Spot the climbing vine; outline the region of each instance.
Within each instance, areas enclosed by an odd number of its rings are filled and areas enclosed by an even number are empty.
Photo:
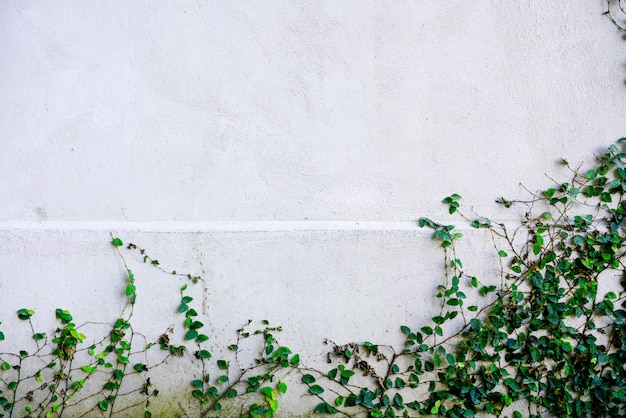
[[[616,28],[623,32],[626,32],[626,22],[623,17],[626,16],[626,2],[623,0],[607,0],[606,5],[607,5],[607,9],[605,13]]]
[[[164,367],[169,359],[196,363],[198,373],[190,371],[189,382],[189,398],[195,400],[196,406],[189,407],[195,412],[188,411],[179,401],[177,415],[209,417],[220,413],[223,402],[237,398],[239,402],[239,416],[260,417],[271,417],[278,408],[278,395],[287,391],[284,381],[273,382],[278,371],[284,376],[299,366],[299,356],[280,344],[275,336],[282,329],[262,320],[260,328],[251,330],[252,320],[236,331],[236,343],[227,346],[231,356],[217,358],[203,345],[210,338],[201,331],[204,326],[193,306],[194,298],[186,293],[189,285],[202,281],[202,277],[166,271],[142,249],[131,243],[124,247],[130,251],[138,251],[143,261],[186,282],[180,287],[180,298],[175,310],[182,318],[180,327],[170,326],[159,336],[150,341],[134,328],[132,319],[138,296],[136,279],[120,250],[124,245],[120,238],[114,237],[111,242],[123,263],[126,273],[126,283],[124,289],[125,304],[120,315],[109,324],[96,324],[88,322],[77,327],[70,311],[56,308],[55,315],[60,324],[51,335],[35,331],[34,310],[26,308],[17,309],[17,318],[27,323],[32,336],[32,346],[15,353],[0,351],[0,417],[79,417],[96,415],[107,417],[123,415],[132,412],[135,417],[141,409],[145,418],[152,417],[151,400],[160,394],[152,377],[153,370]],[[109,329],[97,343],[84,346],[87,336],[80,330],[91,325],[99,325]],[[252,345],[261,346],[258,355],[247,363],[240,359],[241,345],[251,339],[259,340]],[[176,335],[174,328],[181,328],[183,332]],[[0,331],[0,341],[5,340],[5,334]]]
[[[457,257],[456,244],[462,235],[455,227],[424,218],[419,219],[419,226],[434,230],[433,236],[442,246],[446,263],[445,282],[438,287],[439,311],[429,323],[417,328],[402,325],[401,332],[406,336],[404,347],[398,348],[370,343],[335,345],[331,354],[335,365],[328,373],[305,373],[301,380],[320,401],[315,411],[320,413],[382,417],[433,415],[452,417],[472,417],[480,413],[498,416],[529,417],[550,416],[613,417],[626,415],[626,272],[624,263],[626,236],[624,225],[626,214],[626,138],[622,138],[598,159],[598,165],[589,170],[571,169],[572,177],[567,181],[555,184],[526,201],[498,200],[503,206],[524,205],[526,214],[516,228],[481,217],[470,216],[462,212],[460,195],[454,194],[443,199],[451,214],[456,214],[473,227],[486,229],[491,234],[495,253],[502,260],[498,280],[477,277],[465,271],[462,260]],[[333,386],[333,392],[322,389]]]

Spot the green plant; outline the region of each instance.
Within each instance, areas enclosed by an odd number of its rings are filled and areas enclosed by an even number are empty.
[[[237,331],[237,342],[228,346],[237,368],[230,367],[231,359],[215,359],[203,345],[210,337],[200,332],[204,325],[198,318],[198,313],[192,306],[193,298],[185,293],[189,286],[186,282],[181,288],[181,298],[174,311],[184,316],[182,327],[184,334],[179,338],[185,343],[178,345],[170,343],[176,337],[171,326],[152,342],[147,343],[145,337],[134,329],[132,322],[133,312],[138,299],[136,278],[119,249],[124,245],[120,238],[112,238],[112,243],[123,263],[127,274],[124,295],[126,302],[120,315],[109,324],[96,324],[87,322],[77,327],[70,312],[63,309],[55,309],[56,318],[60,324],[49,338],[46,333],[36,332],[33,320],[35,310],[22,308],[17,311],[17,318],[28,323],[34,344],[32,353],[22,349],[18,353],[0,352],[0,417],[36,417],[86,416],[96,413],[102,416],[113,416],[142,410],[145,417],[151,417],[150,400],[160,394],[150,376],[152,370],[165,367],[167,359],[200,363],[201,376],[189,376],[189,393],[198,403],[196,412],[183,412],[206,417],[218,414],[224,401],[237,399],[245,406],[243,399],[252,399],[247,408],[241,407],[238,415],[250,417],[272,417],[278,408],[278,396],[287,391],[287,385],[281,380],[276,384],[272,383],[277,375],[284,376],[299,365],[299,356],[286,347],[279,344],[274,334],[282,330],[263,321],[262,328],[248,332],[252,320]],[[254,338],[261,339],[259,355],[246,365],[241,362],[239,356],[241,342]],[[109,328],[95,345],[84,346],[87,336],[79,330],[91,324]],[[134,244],[127,244],[126,250],[139,251],[144,263],[149,263],[165,273],[158,260],[152,258]],[[202,280],[198,275],[178,274],[173,270],[172,275],[195,284]],[[148,352],[156,350],[162,356],[156,361],[148,362]],[[5,334],[0,331],[0,341],[5,340]],[[192,353],[185,344],[194,345]]]
[[[626,274],[624,262],[626,235],[624,224],[626,220],[626,139],[622,138],[598,159],[597,166],[582,173],[574,169],[568,182],[558,183],[525,201],[499,200],[504,206],[524,205],[526,214],[516,228],[493,222],[485,218],[471,218],[461,213],[458,194],[444,198],[450,213],[457,213],[474,228],[485,228],[490,234],[500,261],[498,280],[480,279],[466,272],[454,246],[462,235],[452,226],[421,218],[418,225],[434,229],[433,236],[442,246],[446,263],[445,279],[436,296],[440,301],[440,310],[429,323],[416,329],[405,325],[400,328],[407,338],[402,348],[370,343],[335,345],[331,354],[337,365],[328,372],[310,371],[301,378],[311,394],[321,400],[314,412],[352,416],[364,413],[372,417],[435,415],[451,417],[472,417],[480,413],[518,417],[531,416],[616,417],[626,415]],[[606,294],[599,294],[601,288],[610,289]]]

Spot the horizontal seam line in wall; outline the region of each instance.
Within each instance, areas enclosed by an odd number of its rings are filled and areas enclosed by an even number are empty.
[[[32,230],[36,231],[59,230],[118,231],[161,232],[208,232],[213,231],[236,232],[241,231],[245,232],[322,231],[412,231],[433,231],[428,228],[420,228],[417,221],[260,221],[216,221],[212,222],[200,221],[147,221],[141,222],[125,221],[6,221],[0,223],[0,231]],[[459,230],[476,230],[468,224],[461,222],[450,222]],[[519,226],[519,223],[504,224],[508,227]]]

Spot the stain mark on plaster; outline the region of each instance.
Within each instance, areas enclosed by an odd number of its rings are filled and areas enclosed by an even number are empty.
[[[44,207],[37,207],[36,210],[37,215],[39,219],[39,220],[43,221],[48,219],[48,215]]]
[[[209,292],[208,287],[204,286],[203,290],[202,301],[202,311],[203,315],[208,316],[209,314]]]

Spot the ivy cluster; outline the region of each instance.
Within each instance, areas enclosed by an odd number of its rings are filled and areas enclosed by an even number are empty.
[[[17,353],[0,351],[0,417],[49,418],[67,416],[77,417],[92,416],[142,416],[151,418],[153,414],[150,401],[159,394],[152,379],[154,369],[165,367],[169,358],[198,364],[199,377],[192,370],[189,379],[189,395],[197,403],[187,410],[179,403],[179,415],[208,417],[219,416],[224,401],[238,400],[238,416],[271,418],[278,409],[278,396],[287,391],[287,385],[283,380],[273,383],[277,372],[284,376],[299,366],[299,355],[293,354],[289,348],[279,344],[275,336],[281,329],[263,321],[261,328],[250,332],[251,321],[237,331],[237,342],[228,346],[232,359],[224,358],[216,359],[203,345],[210,337],[200,331],[204,326],[192,304],[194,298],[186,293],[188,282],[182,285],[176,312],[184,317],[182,323],[183,335],[175,335],[174,327],[170,327],[151,343],[134,329],[132,323],[133,311],[138,299],[136,278],[119,249],[124,245],[120,238],[112,238],[112,244],[122,259],[126,272],[126,283],[124,289],[125,304],[119,317],[112,321],[104,335],[97,343],[86,346],[87,337],[80,329],[89,325],[104,325],[88,323],[77,326],[70,312],[63,309],[55,309],[59,325],[51,335],[35,331],[34,310],[26,308],[17,309],[17,318],[28,324],[32,338],[32,351],[21,350]],[[240,361],[240,343],[251,338],[258,338],[261,347],[257,356],[245,364]],[[158,260],[152,258],[134,244],[128,244],[125,249],[140,252],[144,263],[149,263],[164,272]],[[202,277],[172,272],[173,276],[186,279],[193,284],[199,283]],[[6,339],[5,334],[0,331],[0,343]],[[156,350],[158,355],[147,355]],[[183,344],[173,344],[174,339]]]
[[[479,278],[466,272],[456,253],[455,244],[462,235],[453,227],[422,217],[418,225],[434,229],[433,237],[441,243],[446,259],[445,283],[439,287],[440,310],[427,325],[416,328],[401,326],[406,338],[402,348],[367,343],[336,346],[331,354],[337,365],[327,373],[305,374],[301,379],[321,402],[314,411],[349,416],[389,417],[433,415],[457,418],[484,414],[519,418],[544,416],[613,417],[626,416],[626,272],[624,262],[626,251],[626,199],[626,139],[622,138],[599,157],[597,166],[584,172],[572,168],[569,182],[557,183],[526,201],[498,200],[506,206],[525,205],[526,214],[516,228],[463,214],[459,204],[461,198],[457,193],[443,199],[451,214],[458,214],[473,227],[486,229],[491,235],[501,267],[498,278]],[[334,391],[323,390],[320,380]]]

